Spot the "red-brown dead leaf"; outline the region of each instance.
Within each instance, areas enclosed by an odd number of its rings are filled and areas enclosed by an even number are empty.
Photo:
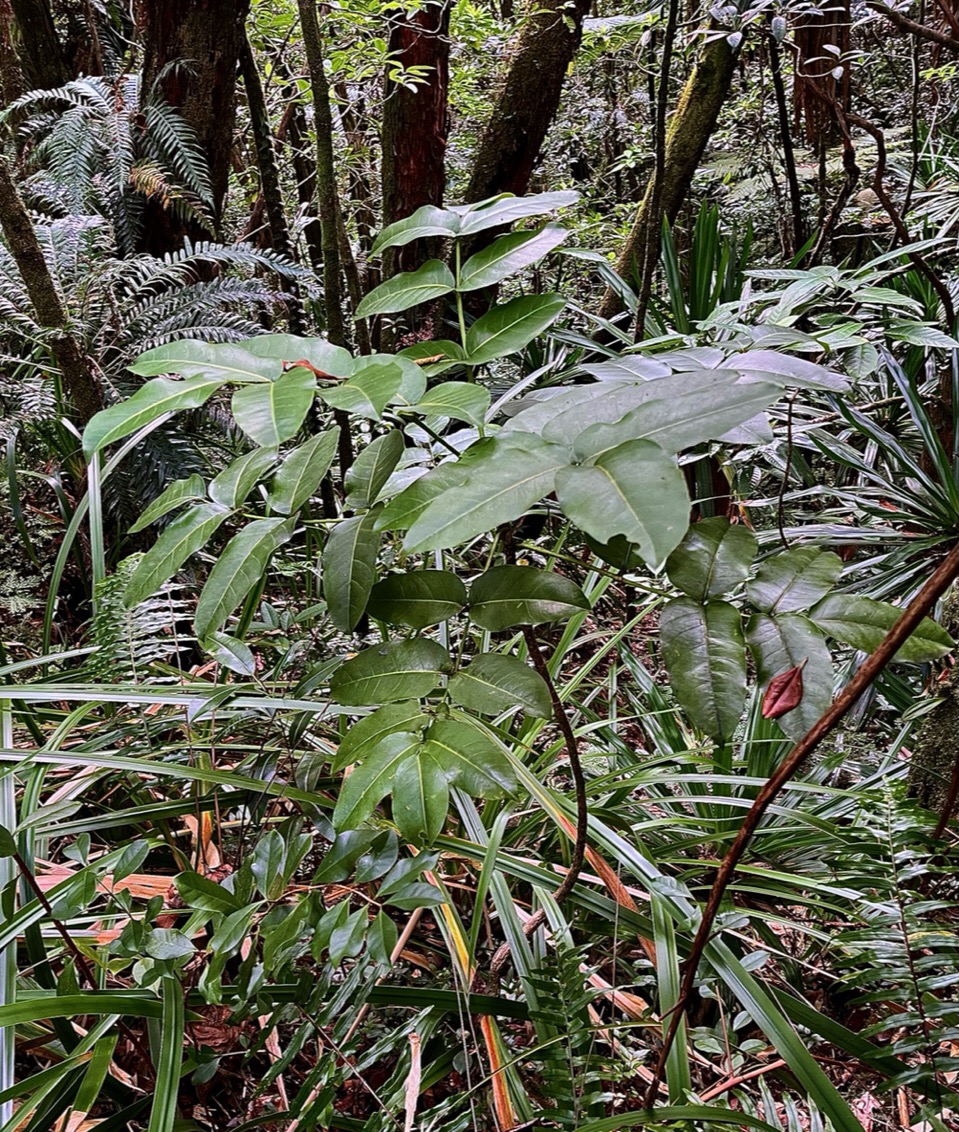
[[[799,706],[803,696],[803,670],[807,662],[808,657],[798,665],[774,677],[770,682],[763,699],[762,714],[765,719],[777,719]]]

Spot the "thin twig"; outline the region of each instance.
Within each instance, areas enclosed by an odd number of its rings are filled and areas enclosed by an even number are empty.
[[[860,667],[854,677],[821,717],[796,745],[759,792],[719,868],[686,963],[680,991],[646,1099],[647,1108],[652,1106],[675,1037],[685,1013],[685,1007],[695,983],[700,960],[712,934],[716,917],[736,869],[766,812],[786,783],[793,777],[809,756],[840,722],[893,658],[959,573],[959,543],[943,560],[875,650]]]

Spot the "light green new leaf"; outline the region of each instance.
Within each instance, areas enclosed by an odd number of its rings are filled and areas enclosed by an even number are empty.
[[[440,297],[452,291],[455,285],[454,277],[446,264],[433,258],[414,271],[400,273],[386,280],[370,292],[357,306],[356,317],[362,318],[408,310],[416,306]]]
[[[746,594],[750,601],[760,610],[774,615],[807,610],[823,598],[837,584],[843,564],[836,554],[813,547],[800,547],[777,553],[761,562],[754,579],[747,583]]]
[[[396,732],[384,738],[367,753],[362,763],[354,768],[344,780],[339,792],[332,817],[336,830],[355,829],[367,819],[382,799],[389,793],[393,779],[400,765],[418,750],[422,743],[420,735],[411,733]]]
[[[459,290],[465,292],[494,285],[520,270],[537,262],[563,242],[569,233],[566,229],[553,225],[548,225],[538,231],[519,231],[502,236],[467,260],[461,269],[459,279]]]
[[[419,401],[412,407],[413,411],[425,416],[440,416],[462,421],[478,427],[483,424],[490,405],[490,392],[481,385],[458,382],[447,382],[429,389]]]
[[[425,745],[399,765],[392,781],[392,814],[403,839],[419,846],[430,846],[442,830],[449,809],[449,790],[445,768],[433,757],[430,746]]]
[[[209,483],[209,496],[212,501],[230,508],[238,507],[246,499],[253,487],[271,467],[277,458],[274,450],[261,448],[252,451],[240,457],[229,465]]]
[[[270,504],[273,510],[282,515],[288,515],[296,512],[311,498],[329,469],[337,450],[338,430],[329,429],[314,436],[288,454],[273,477]]]
[[[433,570],[420,570],[390,575],[374,585],[370,595],[368,610],[372,618],[392,624],[402,624],[418,629],[445,621],[459,612],[467,602],[467,591],[462,581],[452,572]]]
[[[835,592],[813,608],[809,615],[811,620],[828,635],[864,652],[873,652],[902,615],[903,610],[893,605],[864,597]],[[926,617],[894,657],[896,662],[927,663],[945,656],[955,647],[955,643],[948,633],[934,621]]]
[[[355,361],[352,379],[353,384],[369,371],[378,372],[381,366],[386,365],[399,367],[401,374],[400,386],[389,398],[388,405],[409,406],[416,402],[426,392],[427,380],[422,367],[404,353],[392,354],[377,353],[359,357]]]
[[[341,665],[330,681],[330,694],[336,702],[346,705],[375,705],[425,697],[436,687],[442,675],[450,672],[452,666],[447,650],[434,641],[422,637],[379,645],[366,649]]]
[[[151,595],[179,569],[191,555],[203,547],[212,535],[232,513],[229,509],[213,503],[194,505],[176,518],[162,533],[157,541],[139,562],[124,592],[124,602],[128,608],[132,608]]]
[[[703,605],[688,598],[679,598],[668,603],[661,616],[660,631],[663,658],[674,694],[694,724],[712,738],[722,742],[731,738],[741,718],[745,703],[746,687],[746,655],[739,610],[727,603],[716,601]]]
[[[579,200],[579,193],[567,190],[520,196],[504,194],[473,204],[458,206],[450,211],[460,216],[459,235],[468,236],[492,228],[511,224],[517,220],[542,215],[573,204]]]
[[[690,597],[700,602],[725,595],[746,579],[757,550],[757,540],[750,529],[742,525],[733,525],[724,517],[710,517],[693,524],[683,540],[667,561],[666,568],[670,581]]]
[[[398,732],[411,733],[418,732],[430,722],[430,717],[423,712],[420,704],[414,701],[402,701],[385,705],[354,723],[341,742],[333,763],[334,772],[350,764],[364,759],[383,738]]]
[[[467,330],[465,346],[469,364],[478,365],[520,351],[554,322],[566,304],[563,295],[553,294],[520,296],[494,308],[479,318]]]
[[[568,450],[527,434],[507,438],[487,438],[472,446],[460,461],[460,471],[443,473],[444,481],[455,480],[458,474],[467,476],[428,502],[409,527],[405,542],[407,549],[417,552],[457,545],[519,517],[541,498],[553,490],[557,471],[570,463]],[[421,493],[429,489],[429,480],[442,470],[436,469],[411,487]]]
[[[426,734],[424,748],[445,770],[449,781],[474,797],[498,797],[515,790],[516,780],[509,762],[496,743],[479,726],[454,719],[442,719],[433,724]]]
[[[341,521],[330,532],[322,555],[323,592],[328,605],[330,616],[336,626],[345,632],[351,632],[364,612],[374,580],[376,560],[381,538],[375,527],[377,513],[372,512]]]
[[[130,534],[139,532],[160,518],[188,502],[203,500],[206,495],[206,486],[201,476],[195,473],[190,476],[173,482],[154,500],[150,503],[130,530]]]
[[[231,614],[260,580],[274,551],[292,536],[295,519],[269,518],[250,522],[232,538],[216,561],[204,585],[198,601],[195,616],[196,635],[202,639],[220,628]]]
[[[345,476],[346,501],[350,509],[364,509],[372,506],[402,456],[404,449],[404,439],[401,430],[395,429],[375,439],[362,450]]]
[[[619,534],[635,545],[648,564],[656,569],[677,545],[688,527],[689,501],[685,479],[672,457],[656,444],[646,440],[632,440],[604,453],[593,464],[561,469],[556,476],[556,494],[563,511],[582,531],[605,544]]]
[[[474,659],[466,669],[461,669],[449,682],[448,693],[454,703],[481,714],[496,715],[515,707],[520,707],[529,714],[545,719],[551,715],[552,707],[549,689],[539,674],[516,657],[497,653],[484,653]]]
[[[375,255],[390,247],[403,246],[417,239],[429,237],[449,237],[457,234],[460,227],[460,217],[455,212],[442,209],[432,205],[423,205],[408,217],[390,224],[380,232],[373,245],[371,252]]]
[[[765,691],[771,679],[807,661],[803,671],[803,697],[798,706],[778,719],[778,723],[787,736],[795,742],[803,737],[831,704],[833,689],[833,672],[831,655],[820,631],[807,617],[797,614],[788,614],[772,617],[757,613],[748,621],[746,639],[755,662],[761,690]]]
[[[168,413],[200,407],[230,379],[220,374],[208,376],[193,376],[178,380],[170,378],[158,378],[148,382],[128,399],[95,414],[86,426],[83,436],[84,453],[88,460],[107,445],[125,437]]]
[[[378,420],[386,406],[397,394],[403,382],[403,371],[397,362],[389,361],[367,366],[358,375],[347,382],[333,387],[321,387],[318,396],[333,408]]]
[[[550,571],[525,566],[503,565],[488,570],[473,583],[470,590],[470,611],[472,619],[481,627],[495,632],[519,625],[531,625],[567,619],[590,608],[589,600],[580,588],[568,578]]]
[[[316,394],[316,379],[312,372],[303,367],[294,367],[268,383],[242,386],[233,394],[232,411],[237,423],[249,437],[262,447],[275,447],[294,436],[302,424]]]

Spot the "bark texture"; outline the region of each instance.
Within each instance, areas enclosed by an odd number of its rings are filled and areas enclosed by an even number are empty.
[[[74,77],[69,71],[64,56],[63,48],[56,31],[50,5],[46,0],[10,0],[18,37],[18,54],[28,89],[49,89],[61,86]]]
[[[244,22],[249,9],[249,0],[137,0],[136,14],[143,51],[143,86],[146,93],[156,82],[167,103],[178,109],[194,131],[208,163],[214,206],[214,228],[219,228],[228,182],[236,116],[237,72],[241,49],[245,41]],[[149,211],[147,227],[154,230],[152,240],[148,234],[149,251],[163,252],[180,243],[185,232],[178,220],[158,207]]]
[[[62,389],[73,403],[77,420],[84,425],[102,406],[101,393],[81,342],[71,332],[68,314],[45,260],[27,211],[17,191],[9,165],[0,157],[0,223],[6,243],[14,259],[34,308],[38,324],[50,332],[48,340],[52,355],[60,372]]]
[[[582,39],[582,22],[590,8],[590,0],[530,0],[529,12],[510,51],[507,72],[498,98],[479,145],[466,197],[467,201],[474,202],[504,192],[522,195],[527,191],[534,166],[549,128],[558,111],[564,80]]]
[[[660,200],[661,216],[671,223],[675,221],[716,124],[721,109],[728,95],[735,72],[737,53],[723,37],[706,43],[685,84],[668,130]],[[653,218],[653,179],[648,184],[632,228],[615,266],[617,273],[627,279],[632,275],[647,238],[647,231]],[[603,300],[599,314],[609,319],[623,308],[617,293],[609,288]]]

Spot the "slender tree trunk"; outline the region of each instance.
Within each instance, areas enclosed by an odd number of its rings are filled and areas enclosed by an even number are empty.
[[[316,177],[315,160],[309,153],[310,147],[302,105],[293,100],[288,106],[277,134],[286,141],[289,148],[289,156],[295,178],[298,202],[307,220],[304,233],[310,263],[315,273],[321,274],[323,261],[321,231],[316,209]],[[289,92],[295,95],[295,87]]]
[[[61,86],[73,77],[66,64],[62,45],[57,34],[48,0],[10,0],[19,41],[19,56],[25,79],[29,89],[49,89]]]
[[[248,38],[244,34],[240,49],[240,67],[246,91],[265,211],[273,249],[291,260],[295,257],[285,213],[279,169],[277,163],[272,129],[261,79]],[[286,281],[285,289],[289,295],[289,325],[294,333],[301,334],[306,332],[306,319],[296,282]]]
[[[158,81],[161,94],[170,105],[178,109],[194,131],[207,160],[212,190],[214,229],[219,230],[228,185],[236,115],[237,69],[245,34],[243,25],[249,9],[249,0],[138,0],[136,14],[143,50],[143,85],[145,97]],[[187,232],[181,221],[158,205],[148,206],[146,226],[148,250],[163,253],[179,246]]]
[[[400,10],[391,19],[389,46],[391,59],[405,68],[426,67],[425,79],[412,89],[386,78],[382,133],[382,190],[384,226],[409,215],[424,204],[442,205],[445,186],[445,161],[448,127],[449,41],[450,3],[442,0],[408,14]],[[435,241],[417,241],[395,251],[387,265],[389,275],[396,270],[412,270],[436,254]]]
[[[737,60],[737,51],[730,47],[725,38],[718,38],[706,43],[684,87],[667,133],[664,172],[661,185],[659,215],[672,223],[676,218],[688,192],[693,177],[716,125],[719,113],[731,87]],[[628,279],[641,264],[641,255],[648,238],[658,239],[658,232],[649,232],[654,220],[653,200],[654,184],[652,178],[648,185],[632,228],[615,266],[618,274]],[[623,308],[616,291],[608,289],[599,310],[602,317],[610,318]]]
[[[509,53],[510,62],[500,94],[480,142],[466,196],[467,201],[478,201],[503,192],[525,193],[547,132],[554,119],[559,106],[564,80],[581,41],[583,20],[590,8],[590,0],[529,0],[529,12]]]
[[[805,220],[803,214],[802,197],[797,173],[782,71],[782,59],[777,41],[770,35],[768,40],[771,70],[783,151],[783,159],[792,215],[791,246],[792,255],[798,252],[805,242]]]
[[[9,0],[0,0],[0,86],[2,86],[2,105],[5,109],[25,92],[24,78],[14,43],[15,32],[13,11]]]
[[[69,317],[48,267],[29,216],[16,188],[10,168],[5,159],[0,158],[0,227],[34,307],[38,323],[50,332],[50,348],[61,375],[62,389],[72,401],[80,424],[85,424],[102,406],[101,393],[82,345],[70,330]]]

